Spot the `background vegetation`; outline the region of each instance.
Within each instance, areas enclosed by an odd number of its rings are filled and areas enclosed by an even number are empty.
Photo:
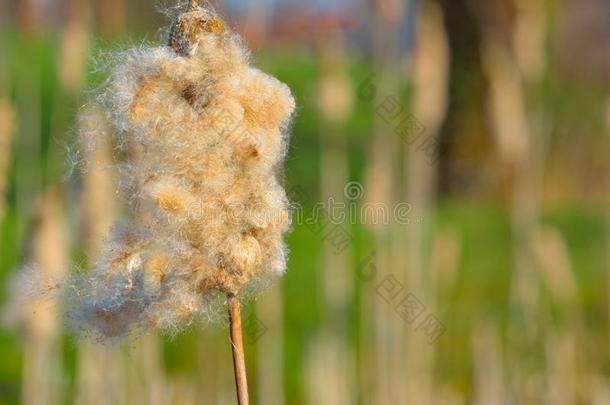
[[[248,306],[247,355],[253,403],[324,404],[610,404],[609,353],[610,263],[609,158],[610,108],[608,91],[610,11],[606,2],[590,0],[399,1],[381,0],[369,2],[323,2],[306,6],[288,2],[221,2],[227,18],[251,46],[256,64],[288,84],[299,102],[285,174],[286,186],[307,214],[330,197],[346,202],[345,185],[357,181],[364,195],[355,204],[380,203],[391,209],[401,202],[410,203],[409,224],[380,224],[359,220],[340,224],[350,242],[341,250],[316,225],[296,221],[288,240],[291,252],[288,273],[275,287]],[[6,318],[0,333],[0,404],[30,403],[233,404],[234,397],[227,329],[225,324],[197,325],[175,338],[150,334],[116,348],[80,342],[66,330],[56,301],[28,302],[26,281],[15,276],[25,267],[37,265],[56,275],[86,267],[92,256],[91,235],[91,206],[84,206],[87,180],[72,168],[78,111],[104,76],[95,66],[102,54],[156,38],[165,20],[145,1],[49,1],[43,9],[38,2],[22,0],[0,6],[0,197],[0,298]],[[423,135],[439,141],[432,155],[399,138],[378,108],[391,96],[425,128]],[[426,308],[420,319],[406,323],[395,308],[409,292]],[[420,325],[428,313],[442,326],[432,334]],[[117,200],[115,193],[108,192],[99,210]],[[363,277],[373,267],[375,277]]]

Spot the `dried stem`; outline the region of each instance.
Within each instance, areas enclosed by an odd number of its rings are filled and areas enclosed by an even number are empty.
[[[189,4],[188,9],[190,11],[197,9],[199,1],[197,0],[189,0]]]
[[[239,298],[233,294],[228,294],[228,301],[230,325],[230,334],[232,347],[234,371],[238,401],[238,405],[248,405],[249,401],[247,384],[247,380],[243,342],[241,320],[241,311]]]

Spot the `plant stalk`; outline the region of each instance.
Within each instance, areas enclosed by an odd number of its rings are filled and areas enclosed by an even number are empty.
[[[228,294],[228,304],[230,324],[230,334],[232,349],[235,380],[238,401],[238,405],[249,405],[249,400],[248,393],[244,351],[241,320],[241,308],[239,298],[233,294]]]

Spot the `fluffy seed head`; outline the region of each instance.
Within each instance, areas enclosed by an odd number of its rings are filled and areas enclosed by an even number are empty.
[[[250,66],[247,53],[240,41],[213,10],[193,5],[173,21],[167,45],[134,49],[118,55],[103,90],[94,102],[102,106],[113,129],[111,136],[117,147],[117,163],[122,192],[131,210],[130,220],[117,225],[103,247],[100,261],[86,276],[73,280],[70,297],[75,304],[70,314],[75,325],[105,337],[122,336],[131,329],[155,326],[174,332],[202,315],[210,316],[222,296],[258,292],[259,287],[285,271],[287,253],[282,238],[289,226],[287,197],[277,177],[287,146],[287,130],[295,104],[289,88],[274,78]]]

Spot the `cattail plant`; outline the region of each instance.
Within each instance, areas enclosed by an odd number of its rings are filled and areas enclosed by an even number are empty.
[[[398,358],[393,342],[397,342],[396,324],[381,300],[376,300],[373,289],[369,289],[362,297],[362,353],[364,365],[361,369],[360,386],[372,386],[371,392],[363,391],[363,402],[368,403],[390,403],[399,386],[392,383],[393,376],[390,363]],[[371,2],[372,14],[372,55],[376,93],[383,97],[394,94],[399,77],[395,67],[399,57],[400,49],[398,42],[401,18],[404,14],[405,2],[394,0],[376,0]],[[384,204],[392,207],[396,199],[394,184],[398,181],[399,138],[391,135],[391,130],[379,116],[374,115],[373,133],[364,176],[364,187],[363,204]],[[380,224],[369,224],[375,241],[375,266],[388,269],[393,267],[394,258],[389,227],[385,227]],[[380,98],[377,102],[384,100]]]
[[[89,28],[91,25],[91,0],[71,0],[65,2],[65,13],[66,17],[60,33],[61,37],[59,50],[58,65],[58,71],[59,81],[63,89],[72,92],[79,90],[84,81],[86,61],[87,56],[89,52],[89,39],[90,35]]]
[[[504,403],[506,396],[504,383],[503,366],[503,361],[498,331],[494,325],[486,321],[478,321],[479,324],[474,326],[472,336],[472,351],[474,370],[474,404],[482,404],[499,405]]]
[[[5,322],[23,332],[23,358],[21,404],[58,404],[63,402],[61,352],[61,325],[56,306],[56,297],[49,297],[46,293],[53,289],[56,283],[65,273],[68,267],[68,244],[59,190],[52,187],[45,191],[36,206],[36,214],[33,218],[27,252],[28,262],[12,275],[8,285],[8,299],[4,314]]]
[[[100,20],[100,28],[104,35],[109,36],[113,36],[119,34],[123,31],[125,23],[126,5],[126,0],[107,0],[98,3]]]
[[[102,106],[113,129],[112,134],[119,155],[125,155],[119,165],[121,189],[132,214],[129,220],[115,224],[95,267],[84,276],[75,278],[70,288],[73,305],[69,311],[69,319],[80,329],[103,339],[114,339],[151,326],[174,334],[198,318],[211,318],[222,303],[228,304],[239,404],[248,402],[241,332],[240,297],[257,293],[271,280],[285,272],[286,250],[282,238],[289,226],[288,201],[277,175],[287,148],[286,132],[295,104],[288,86],[250,66],[248,54],[239,40],[212,8],[191,1],[173,20],[166,46],[146,46],[119,53],[110,65],[109,77],[95,102]]]
[[[322,245],[322,259],[318,281],[318,304],[325,309],[321,321],[320,330],[311,345],[310,363],[307,368],[309,402],[327,402],[339,405],[355,403],[357,392],[350,388],[356,379],[354,363],[354,354],[348,338],[348,321],[344,314],[352,301],[354,288],[348,264],[351,251],[349,245],[339,253],[335,247],[328,243]],[[343,36],[337,26],[321,30],[316,42],[316,51],[320,72],[320,79],[317,86],[317,105],[320,115],[319,132],[320,146],[320,193],[324,201],[333,198],[340,204],[346,204],[344,190],[349,180],[349,157],[346,124],[353,111],[354,94],[349,81]]]
[[[12,105],[8,100],[0,98],[0,221],[3,219],[6,211],[6,206],[5,197],[10,156],[12,137],[14,129],[15,115]]]
[[[444,24],[444,15],[441,4],[435,1],[426,1],[418,7],[414,33],[414,45],[410,58],[410,67],[408,73],[412,81],[414,93],[411,102],[413,115],[425,128],[425,132],[413,135],[415,139],[406,141],[402,146],[404,155],[403,182],[403,201],[408,201],[413,208],[410,214],[414,218],[425,218],[425,224],[396,228],[397,236],[394,240],[402,244],[407,240],[407,248],[396,247],[396,253],[403,256],[400,262],[406,263],[406,270],[403,277],[409,288],[417,291],[418,297],[423,300],[430,311],[440,314],[441,304],[433,280],[432,254],[428,253],[433,247],[433,227],[425,225],[435,223],[436,200],[435,189],[438,178],[438,149],[440,145],[441,127],[446,118],[449,102],[449,82],[450,52],[447,33]],[[413,336],[407,328],[402,328],[400,341],[404,341],[406,363],[402,360],[393,364],[394,371],[390,374],[396,376],[407,375],[407,384],[396,386],[404,386],[404,395],[408,402],[418,403],[435,402],[433,383],[434,362],[436,346],[430,344],[419,336]]]
[[[496,137],[498,154],[511,172],[511,228],[513,259],[513,269],[511,273],[510,300],[511,311],[519,316],[512,316],[508,325],[507,367],[511,378],[510,383],[518,393],[517,402],[538,402],[527,398],[530,377],[522,362],[514,361],[535,348],[534,343],[543,330],[539,320],[541,310],[539,269],[535,259],[541,252],[535,253],[536,234],[539,227],[541,208],[541,190],[544,183],[547,154],[552,128],[548,107],[544,102],[544,77],[548,69],[548,57],[545,45],[549,31],[547,22],[550,17],[548,5],[540,1],[531,1],[526,7],[521,0],[514,0],[516,13],[514,17],[503,9],[495,7],[483,8],[478,23],[480,27],[482,67],[489,79],[489,108],[493,135]],[[522,41],[523,30],[531,30],[530,40]],[[515,18],[521,22],[511,23],[511,18]]]

